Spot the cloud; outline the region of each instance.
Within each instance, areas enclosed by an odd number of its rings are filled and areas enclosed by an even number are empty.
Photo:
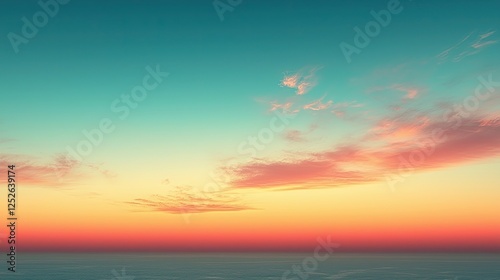
[[[293,103],[291,102],[279,103],[275,101],[273,102],[271,102],[271,107],[270,111],[274,111],[280,109],[283,111],[281,112],[292,113],[296,113],[300,110],[296,109],[292,109]]]
[[[12,142],[16,140],[12,138],[0,138],[0,144],[11,142]]]
[[[169,185],[170,184],[170,180],[167,178],[161,181],[163,182],[160,182],[164,185]]]
[[[294,142],[301,142],[305,141],[303,134],[298,130],[289,130],[284,133],[284,138],[289,141]]]
[[[421,92],[423,90],[414,86],[408,86],[400,84],[393,84],[393,85],[382,87],[377,87],[371,88],[368,92],[370,93],[380,91],[392,90],[393,91],[400,91],[405,93],[405,94],[402,99],[415,99]]]
[[[15,155],[2,154],[0,157],[0,165],[3,166],[14,165],[16,166],[15,170],[17,179],[28,185],[37,184],[58,184],[57,179],[55,165],[41,165],[35,164],[23,156]],[[4,182],[5,178],[0,178],[0,182]]]
[[[15,165],[16,175],[23,184],[27,186],[62,187],[75,184],[78,181],[84,179],[93,174],[100,174],[107,177],[113,177],[113,173],[95,164],[83,164],[80,162],[67,155],[61,154],[54,156],[51,162],[38,162],[34,157],[21,155],[0,154],[0,165],[6,166],[9,165]],[[0,178],[0,182],[5,179],[4,178]]]
[[[285,75],[280,84],[282,87],[286,87],[290,88],[297,89],[296,94],[301,95],[305,94],[311,90],[317,83],[315,75],[317,68],[310,69],[306,69],[290,75]]]
[[[295,75],[285,76],[281,82],[281,86],[292,88],[296,88],[297,86],[298,81],[300,77],[299,78],[299,74],[293,74]]]
[[[490,125],[483,126],[480,118],[464,118],[458,127],[454,128],[449,122],[435,122],[426,127],[420,135],[419,143],[423,146],[431,146],[434,135],[441,131],[445,132],[444,140],[430,147],[433,151],[428,159],[421,163],[413,164],[417,168],[437,168],[460,164],[466,162],[481,159],[491,158],[500,155],[500,126]],[[411,149],[405,148],[400,150],[398,156],[403,155],[410,161],[417,152]],[[387,166],[390,167],[395,167],[395,163]],[[419,150],[424,151],[425,147]]]
[[[204,193],[190,186],[179,186],[171,189],[167,195],[153,195],[148,199],[140,198],[134,199],[133,201],[125,202],[125,204],[145,208],[149,211],[164,212],[174,214],[180,214],[233,211],[254,210],[254,208],[244,205],[236,195],[220,192],[216,192]]]
[[[486,33],[475,35],[475,32],[472,32],[467,35],[460,41],[451,47],[445,50],[435,57],[441,62],[445,62],[449,60],[453,62],[458,62],[462,60],[466,57],[479,53],[480,51],[488,46],[495,44],[499,42],[498,40],[492,40],[488,39],[495,33],[495,31],[491,31]]]
[[[352,161],[347,159],[341,160],[342,154],[360,155],[356,147],[345,147],[332,151],[325,151],[324,153],[310,154],[305,158],[301,159],[288,158],[277,161],[254,161],[241,166],[238,166],[228,171],[233,178],[232,185],[239,188],[247,188],[251,187],[266,188],[282,188],[286,189],[327,187],[358,183],[368,182],[374,180],[375,174],[368,175],[366,172],[353,170],[343,164],[352,163]]]
[[[419,93],[417,89],[402,89],[407,91],[407,95],[404,97],[407,99],[414,99],[418,94]]]
[[[308,92],[308,91],[315,85],[309,82],[301,82],[297,87],[297,95],[302,95]]]
[[[99,164],[86,164],[82,166],[85,166],[91,169],[105,177],[109,179],[114,178],[117,176],[116,173],[102,167],[102,164],[98,165]]]
[[[344,118],[346,115],[348,109],[351,108],[359,108],[364,106],[363,104],[359,103],[356,101],[352,101],[348,102],[345,102],[333,103],[331,109],[332,107],[332,113],[339,118]]]
[[[480,126],[500,126],[500,114],[496,113],[498,114],[490,114],[486,116],[482,119],[480,121]]]
[[[298,113],[301,109],[308,110],[317,111],[324,110],[329,108],[333,105],[333,101],[330,100],[325,103],[321,101],[325,98],[323,97],[319,99],[311,102],[304,105],[299,105],[297,106],[302,106],[302,108],[293,108],[293,104],[294,103],[290,102],[281,103],[274,101],[270,103],[271,107],[270,111],[273,111],[281,109],[283,112],[290,113]]]
[[[385,118],[376,123],[372,129],[360,136],[358,140],[315,153],[287,156],[279,159],[255,160],[225,169],[226,173],[232,178],[231,183],[235,188],[270,188],[285,189],[331,187],[382,181],[388,175],[404,167],[414,172],[437,168],[443,168],[479,160],[500,156],[500,127],[497,115],[471,114],[467,116],[456,114],[449,114],[442,116],[411,112]]]
[[[325,103],[321,103],[323,98],[317,100],[303,106],[303,109],[308,110],[313,110],[315,111],[324,110],[328,108],[332,105],[333,101],[331,101],[331,100]]]
[[[377,122],[375,126],[365,135],[364,140],[382,140],[391,142],[406,141],[410,140],[417,136],[428,124],[429,126],[430,119],[426,116],[413,111],[405,111],[393,117],[389,118],[385,118]]]

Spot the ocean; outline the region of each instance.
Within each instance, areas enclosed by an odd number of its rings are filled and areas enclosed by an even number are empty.
[[[0,269],[0,279],[60,280],[139,280],[182,279],[192,280],[201,279],[237,279],[241,280],[274,279],[278,280],[351,279],[438,279],[458,280],[479,279],[500,279],[500,254],[401,254],[397,253],[375,254],[335,253],[320,256],[311,253],[173,253],[49,253],[18,253],[15,273],[9,271],[5,256]]]

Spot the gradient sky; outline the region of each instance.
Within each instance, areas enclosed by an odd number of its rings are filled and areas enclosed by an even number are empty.
[[[399,251],[403,250],[500,251],[500,175],[500,40],[499,1],[484,1],[390,1],[244,1],[219,16],[212,1],[68,1],[25,43],[12,47],[12,34],[22,35],[25,16],[31,23],[35,14],[43,10],[37,1],[1,1],[0,86],[0,171],[10,164],[17,165],[18,189],[18,248],[25,251],[138,250],[308,250],[315,247],[318,237],[329,237],[346,251]],[[371,13],[388,9],[388,3],[399,10],[355,53],[346,58],[341,44],[355,46],[356,26],[362,30],[375,19]],[[150,73],[147,67],[169,73],[133,108],[127,105],[128,115],[115,109],[125,105],[121,95],[129,95]],[[115,127],[84,156],[70,153],[87,140],[84,131],[92,132],[106,119]],[[6,219],[6,188],[1,188],[0,219]],[[1,228],[0,238],[6,238],[6,228]],[[6,184],[5,174],[0,182]]]

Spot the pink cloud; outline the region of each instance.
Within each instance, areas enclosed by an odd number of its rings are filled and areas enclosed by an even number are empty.
[[[345,116],[345,111],[337,110],[333,110],[332,113],[334,113],[337,117],[342,118]]]
[[[421,92],[422,90],[416,87],[412,86],[407,86],[400,84],[393,84],[393,85],[382,87],[375,87],[370,89],[368,93],[374,92],[388,90],[392,90],[405,92],[404,99],[413,99],[417,97]]]
[[[53,168],[49,166],[40,165],[36,165],[24,160],[12,160],[12,157],[8,156],[6,157],[0,158],[0,165],[5,166],[12,165],[16,165],[15,171],[19,180],[24,182],[28,185],[33,184],[52,184],[57,182]],[[0,178],[0,182],[5,182],[5,178]]]
[[[480,126],[500,126],[500,114],[496,113],[498,114],[491,114],[486,116],[480,120]]]
[[[407,96],[406,94],[405,98],[410,99],[414,99],[418,94],[418,90],[416,89],[407,89]]]
[[[430,121],[428,117],[424,116],[414,116],[410,119],[412,120],[406,119],[404,114],[395,118],[387,118],[380,121],[369,131],[370,133],[366,135],[366,140],[383,140],[392,142],[397,141],[405,141],[411,139],[417,135],[428,125]]]
[[[263,162],[252,162],[229,171],[234,179],[232,182],[233,186],[240,188],[256,187],[261,188],[311,188],[337,186],[347,184],[368,182],[373,180],[375,174],[368,175],[367,173],[354,170],[344,169],[336,160],[320,154],[312,155],[305,159],[291,159],[279,161]]]
[[[108,177],[112,177],[115,175],[108,170],[103,168],[99,165],[93,164],[83,164],[75,160],[70,156],[61,154],[55,156],[51,162],[40,162],[33,157],[20,155],[16,155],[0,154],[0,165],[15,165],[16,175],[26,186],[62,187],[73,185],[80,180],[84,179],[95,173]],[[1,183],[4,178],[0,178]]]
[[[225,170],[232,179],[232,185],[237,188],[276,188],[280,189],[330,187],[381,181],[385,179],[384,174],[389,174],[399,170],[402,166],[413,171],[423,171],[435,168],[441,168],[494,157],[500,156],[500,125],[492,124],[484,125],[484,119],[477,116],[462,117],[459,123],[457,119],[441,119],[437,117],[423,116],[413,124],[406,118],[411,116],[400,116],[393,119],[388,118],[377,124],[370,132],[361,136],[358,142],[364,144],[349,144],[335,147],[331,149],[315,153],[304,154],[299,158],[294,156],[273,160],[256,160]],[[381,129],[381,133],[372,133],[376,129]]]
[[[500,144],[497,139],[500,139],[500,126],[482,126],[479,118],[468,118],[461,121],[460,126],[455,127],[449,122],[440,121],[433,123],[424,129],[420,135],[414,141],[414,145],[403,145],[394,151],[385,151],[386,155],[381,157],[385,160],[385,167],[389,169],[398,168],[403,164],[410,164],[412,168],[418,170],[432,168],[438,168],[456,165],[472,161],[495,157],[500,155]],[[438,136],[442,133],[441,137]]]

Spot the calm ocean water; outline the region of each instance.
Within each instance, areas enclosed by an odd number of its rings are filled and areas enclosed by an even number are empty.
[[[248,254],[230,253],[204,254],[184,253],[180,254],[142,253],[106,254],[46,254],[20,253],[18,257],[16,273],[8,272],[4,256],[0,273],[0,279],[59,280],[138,280],[180,279],[194,280],[199,279],[239,279],[243,280],[258,279],[310,279],[435,279],[465,280],[470,279],[500,279],[500,254],[357,254],[335,253],[321,259],[315,258],[313,254],[272,254],[252,253]]]

